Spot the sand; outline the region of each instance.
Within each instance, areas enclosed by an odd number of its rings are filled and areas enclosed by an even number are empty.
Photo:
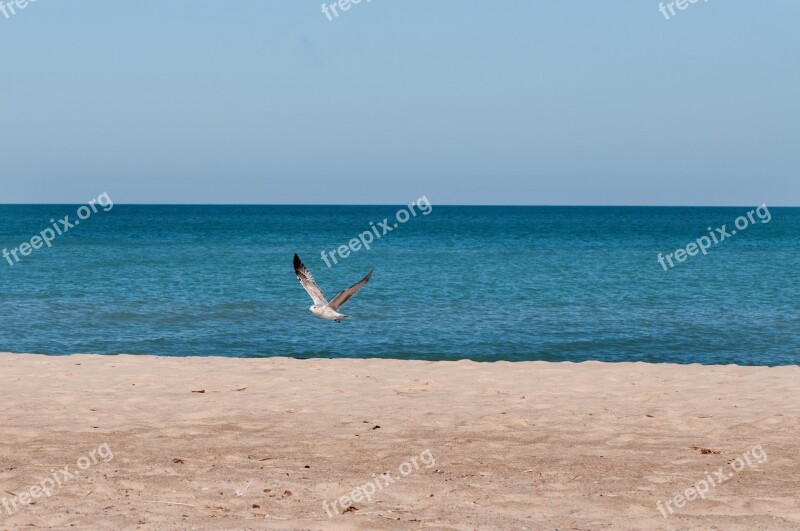
[[[388,360],[256,359],[8,355],[0,355],[0,397],[4,410],[0,424],[0,530],[31,527],[121,529],[800,529],[800,367],[773,368],[725,366],[529,362],[519,363],[431,362]],[[677,506],[673,498],[695,485],[705,493]],[[344,513],[348,495],[359,499]],[[728,478],[711,487],[716,472]],[[656,506],[670,500],[672,513]]]

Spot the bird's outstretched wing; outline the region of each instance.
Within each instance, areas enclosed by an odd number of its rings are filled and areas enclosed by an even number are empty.
[[[328,305],[332,310],[337,311],[352,297],[370,280],[373,270],[369,270],[371,271],[360,281],[336,295]]]
[[[297,277],[303,287],[311,297],[315,305],[320,306],[324,306],[328,303],[321,289],[317,285],[313,277],[304,265],[296,253],[294,256],[294,269]]]

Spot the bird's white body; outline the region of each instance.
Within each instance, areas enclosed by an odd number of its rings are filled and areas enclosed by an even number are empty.
[[[342,314],[332,309],[326,305],[322,306],[313,305],[309,307],[309,311],[316,316],[321,318],[335,321],[349,317],[348,315]]]

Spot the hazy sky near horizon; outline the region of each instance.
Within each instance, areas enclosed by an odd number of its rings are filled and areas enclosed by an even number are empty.
[[[0,16],[0,203],[81,203],[105,191],[118,203],[407,203],[424,194],[435,204],[777,205],[800,205],[800,1],[700,0],[666,21],[654,0],[563,1],[365,0],[330,22],[321,10],[321,0],[110,2],[106,0],[38,0],[8,18]]]

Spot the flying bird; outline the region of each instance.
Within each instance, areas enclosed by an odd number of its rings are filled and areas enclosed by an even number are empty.
[[[303,287],[311,297],[314,303],[309,309],[315,316],[341,323],[340,319],[350,317],[337,311],[362,288],[365,286],[370,279],[374,269],[373,269],[361,280],[355,284],[337,294],[330,302],[327,301],[322,291],[317,285],[313,277],[302,262],[297,254],[295,254],[293,263],[296,276]]]

